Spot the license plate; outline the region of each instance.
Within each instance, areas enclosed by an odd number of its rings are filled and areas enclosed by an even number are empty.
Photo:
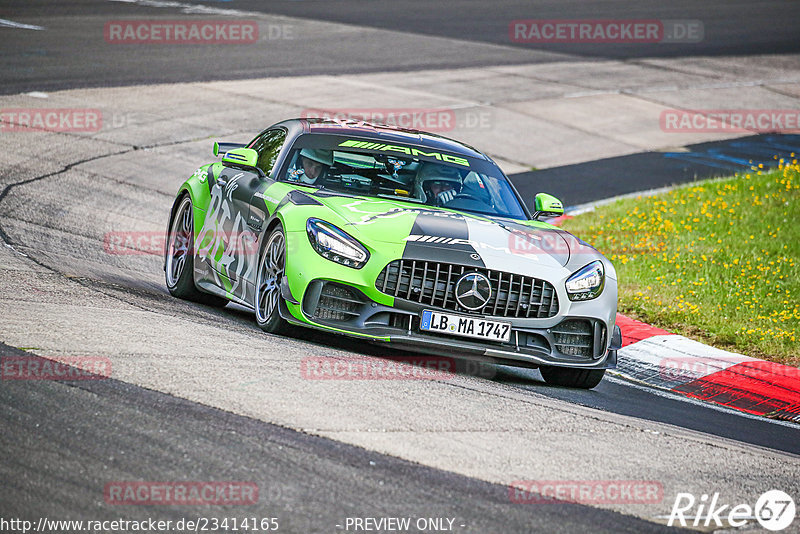
[[[485,340],[509,342],[511,334],[511,323],[496,321],[475,317],[457,315],[428,310],[423,310],[420,329],[424,331],[440,332],[457,336],[476,338]]]

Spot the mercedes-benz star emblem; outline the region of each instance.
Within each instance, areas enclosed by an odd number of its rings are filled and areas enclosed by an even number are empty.
[[[462,307],[472,311],[477,310],[485,306],[491,297],[492,289],[489,279],[483,274],[474,272],[465,274],[456,282],[455,289],[455,299]]]

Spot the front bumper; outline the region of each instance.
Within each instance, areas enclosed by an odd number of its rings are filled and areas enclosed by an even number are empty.
[[[420,317],[424,309],[436,309],[421,304],[396,299],[392,307],[374,301],[358,288],[330,280],[316,279],[308,284],[300,302],[291,295],[286,286],[280,314],[289,322],[376,341],[390,342],[398,348],[425,352],[433,354],[481,360],[504,364],[537,367],[541,365],[593,369],[615,368],[617,343],[612,343],[614,324],[602,316],[560,315],[549,320],[512,318],[486,317],[511,323],[511,338],[509,343],[474,339],[420,330]]]

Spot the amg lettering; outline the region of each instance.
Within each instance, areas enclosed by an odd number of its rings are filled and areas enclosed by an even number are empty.
[[[467,167],[469,167],[469,161],[464,158],[443,154],[442,159],[447,162]]]
[[[412,149],[412,154],[420,156],[431,157],[441,160],[441,154],[440,154],[436,152],[427,153],[422,151],[418,149]]]
[[[407,147],[405,147],[394,145],[386,145],[384,149],[385,150],[390,151],[401,152],[408,155],[411,155],[411,149]]]
[[[449,163],[466,167],[470,167],[469,161],[465,158],[437,152],[429,152],[416,148],[405,147],[397,145],[393,145],[355,140],[348,140],[337,145],[340,147],[348,147],[379,151],[386,151],[399,152],[410,156],[430,158]]]

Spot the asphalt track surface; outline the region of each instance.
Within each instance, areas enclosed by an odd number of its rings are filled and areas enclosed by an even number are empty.
[[[800,135],[761,134],[728,141],[715,141],[686,146],[675,152],[646,152],[514,174],[510,177],[523,199],[530,199],[540,192],[547,192],[562,200],[568,207],[595,202],[603,199],[659,189],[703,179],[726,176],[751,170],[752,166],[761,164],[768,168],[776,165],[775,155],[790,160],[793,153],[800,153]]]
[[[600,509],[580,505],[509,506],[506,486],[494,485],[269,424],[115,380],[86,383],[4,383],[0,389],[3,461],[0,465],[0,513],[34,519],[41,516],[111,518],[119,513],[102,505],[102,486],[109,479],[237,479],[257,481],[265,498],[245,515],[279,516],[289,532],[331,531],[347,516],[384,516],[457,517],[472,532],[504,532],[551,531],[635,532],[663,530],[658,525]],[[637,3],[636,11],[622,3],[542,3],[533,10],[528,2],[467,2],[458,6],[460,17],[448,17],[452,3],[381,2],[362,4],[351,2],[220,2],[213,5],[420,34],[515,47],[518,52],[459,54],[456,46],[437,55],[431,50],[408,49],[414,60],[398,59],[398,50],[377,47],[381,36],[373,35],[374,55],[347,62],[364,42],[338,40],[335,33],[317,35],[312,44],[281,43],[280,58],[244,47],[212,52],[172,48],[158,59],[108,46],[86,45],[86,31],[98,31],[108,19],[175,15],[170,9],[113,2],[14,2],[0,4],[0,18],[42,25],[55,30],[42,32],[0,29],[3,44],[1,93],[76,87],[327,73],[336,65],[339,73],[546,61],[569,58],[708,55],[798,51],[796,3],[713,2],[702,5],[655,2]],[[593,391],[576,391],[546,386],[535,371],[499,367],[485,381],[533,395],[539,395],[626,416],[668,424],[764,448],[800,454],[797,428],[670,398],[617,380],[606,380]],[[507,22],[516,18],[632,18],[704,19],[709,40],[699,44],[639,49],[628,47],[535,48],[507,43]],[[591,179],[598,171],[622,173],[619,193],[666,185],[720,172],[715,166],[675,164],[660,154],[646,154],[541,171],[533,174],[555,186],[567,175],[585,180],[580,196],[561,191],[566,204],[576,204],[608,197],[607,188]],[[80,282],[142,307],[173,307],[164,287],[99,270],[87,273]],[[237,329],[254,329],[252,317],[233,307],[220,312],[177,304],[182,318],[217,321]],[[24,187],[6,188],[0,194],[0,213],[11,218],[26,219],[57,204],[52,197],[40,206],[26,206],[14,197]],[[302,340],[356,354],[378,354],[360,344],[310,333]],[[47,249],[29,250],[30,258],[60,275],[60,266]],[[623,172],[637,166],[657,169],[649,183],[631,183]],[[156,511],[163,519],[211,515],[204,510],[162,508]],[[20,244],[20,227],[1,221],[5,241]],[[75,232],[56,217],[41,232]],[[156,515],[148,508],[128,507],[124,514],[130,518]],[[57,253],[78,256],[85,251],[66,247]],[[213,515],[235,515],[239,510],[214,510]],[[2,345],[3,357],[19,353]],[[529,184],[528,176],[516,175],[517,183]]]
[[[427,35],[558,52],[580,57],[624,58],[751,54],[795,52],[800,49],[796,36],[796,23],[800,17],[800,6],[784,2],[766,1],[696,2],[689,0],[666,2],[650,0],[635,3],[619,0],[596,2],[551,0],[539,1],[518,0],[446,2],[423,2],[412,0],[367,3],[351,0],[330,2],[322,0],[297,2],[289,1],[263,3],[256,0],[242,0],[236,4],[241,8],[298,17],[306,17]],[[622,19],[699,20],[703,22],[705,37],[700,44],[696,43],[592,45],[580,44],[542,44],[518,43],[510,38],[509,25],[513,20],[549,20],[581,19],[596,20]]]
[[[520,506],[509,501],[508,488],[425,467],[344,444],[271,425],[113,380],[4,385],[0,392],[0,419],[4,428],[15,430],[0,434],[0,444],[5,452],[0,471],[4,482],[0,487],[0,512],[4,518],[14,517],[35,522],[40,518],[111,520],[121,517],[131,520],[172,520],[204,518],[278,518],[279,531],[304,533],[340,531],[347,517],[384,517],[453,518],[454,531],[489,532],[525,532],[534,527],[540,532],[577,531],[591,523],[594,532],[673,532],[673,528],[659,527],[645,521],[609,511],[568,503]],[[226,480],[256,483],[259,491],[258,504],[210,508],[206,506],[165,507],[151,506],[125,506],[124,512],[102,505],[103,489],[108,480],[131,480],[131,476],[143,480]],[[3,356],[26,355],[23,351],[0,345]]]
[[[222,2],[126,0],[122,1],[79,0],[49,1],[7,0],[0,4],[0,19],[45,27],[43,31],[23,31],[0,27],[2,37],[0,67],[2,73],[1,94],[82,87],[266,77],[270,76],[394,71],[609,58],[619,59],[792,53],[800,51],[796,28],[800,18],[800,6],[797,2],[736,0],[662,2],[657,0],[599,2],[550,0],[537,3],[519,0],[446,2],[400,1],[275,1],[241,0]],[[184,45],[170,49],[146,44],[109,44],[101,39],[106,22],[117,20],[173,19],[185,17],[192,3],[222,10],[235,10],[229,17],[245,21],[251,13],[275,14],[278,18],[261,27],[259,42],[254,45],[227,45],[213,48]],[[701,20],[705,29],[703,41],[690,43],[617,44],[576,43],[567,45],[514,43],[509,37],[509,23],[516,19],[626,19]],[[324,22],[351,24],[351,32]],[[212,11],[207,18],[221,16]]]

